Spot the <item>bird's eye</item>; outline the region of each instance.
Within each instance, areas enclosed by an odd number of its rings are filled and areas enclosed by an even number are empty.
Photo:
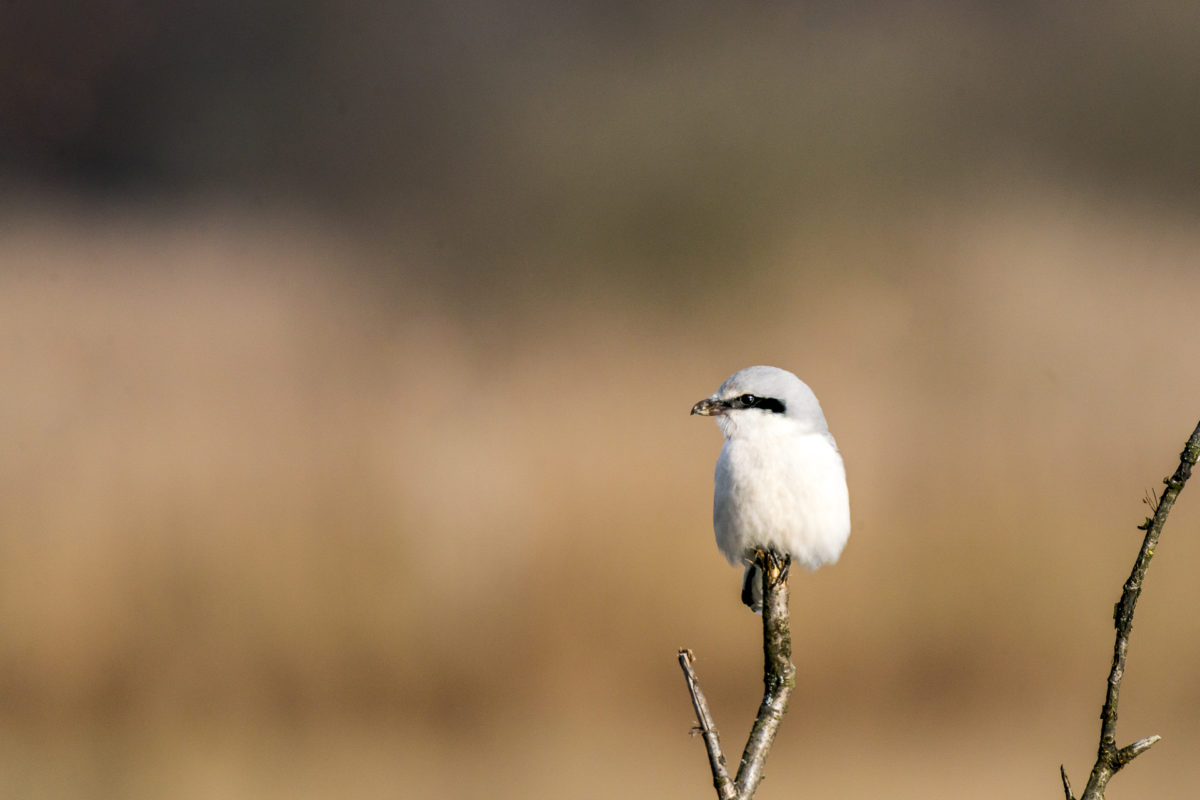
[[[741,403],[745,406],[750,407],[754,405],[758,400],[756,396],[752,394],[744,394],[738,398]]]

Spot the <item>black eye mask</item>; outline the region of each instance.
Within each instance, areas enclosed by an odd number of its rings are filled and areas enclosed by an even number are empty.
[[[744,394],[728,402],[732,408],[757,408],[774,413],[782,414],[786,412],[786,407],[783,402],[775,398],[761,397],[751,394]]]

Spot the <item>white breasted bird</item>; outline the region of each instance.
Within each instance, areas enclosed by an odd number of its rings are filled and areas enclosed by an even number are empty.
[[[725,439],[715,470],[713,521],[718,548],[732,565],[745,564],[742,600],[756,612],[761,612],[762,596],[760,571],[755,564],[756,551],[774,551],[811,570],[838,559],[850,533],[849,504],[844,465],[817,398],[809,387],[789,371],[769,366],[752,366],[736,372],[711,396],[695,404],[690,413],[715,417]]]

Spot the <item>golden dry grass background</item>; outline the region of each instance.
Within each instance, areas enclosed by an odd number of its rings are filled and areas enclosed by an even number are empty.
[[[583,3],[206,2],[142,8],[101,0],[68,15],[56,4],[0,3],[0,304],[0,798],[688,798],[709,796],[710,778],[674,653],[690,646],[728,751],[736,759],[760,696],[760,632],[711,536],[711,476],[721,437],[687,410],[737,368],[760,362],[791,368],[817,390],[848,465],[854,532],[838,565],[792,579],[798,684],[759,798],[1059,798],[1058,764],[1082,787],[1093,757],[1112,642],[1111,611],[1141,540],[1137,527],[1200,415],[1198,12],[1195,3]],[[1200,485],[1188,487],[1171,516],[1138,609],[1118,728],[1122,743],[1157,732],[1164,740],[1111,783],[1109,798],[1186,797],[1200,780],[1200,585]]]
[[[13,215],[0,242],[0,375],[3,417],[0,614],[0,792],[9,797],[697,797],[711,790],[674,649],[691,646],[728,749],[740,749],[760,687],[758,622],[737,603],[738,576],[714,550],[709,522],[710,480],[720,434],[686,410],[736,368],[761,361],[794,369],[817,389],[849,466],[855,532],[838,566],[793,578],[799,685],[767,770],[761,797],[1057,797],[1060,761],[1081,786],[1090,765],[1111,645],[1111,609],[1138,545],[1146,491],[1157,491],[1198,417],[1200,235],[1193,218],[1135,204],[1118,207],[1066,185],[1028,184],[996,196],[931,200],[894,214],[869,237],[835,228],[785,239],[746,280],[651,300],[590,287],[459,304],[432,288],[398,291],[367,277],[385,256],[309,219],[128,212],[88,218],[32,213]],[[1114,780],[1111,797],[1185,796],[1198,771],[1200,487],[1188,487],[1170,521],[1138,611],[1119,728],[1122,740],[1160,732],[1165,741]],[[400,257],[403,275],[437,267],[428,252]]]

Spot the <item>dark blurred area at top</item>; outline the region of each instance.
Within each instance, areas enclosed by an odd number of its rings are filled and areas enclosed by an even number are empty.
[[[75,3],[8,0],[0,5],[0,180],[6,205],[34,195],[84,203],[230,202],[243,207],[297,207],[402,237],[418,232],[452,261],[564,253],[638,264],[728,260],[799,213],[881,208],[1018,165],[1114,191],[1180,204],[1200,204],[1200,6],[1193,3],[883,2],[734,3],[548,2],[331,2],[259,0],[151,3],[123,0]]]

